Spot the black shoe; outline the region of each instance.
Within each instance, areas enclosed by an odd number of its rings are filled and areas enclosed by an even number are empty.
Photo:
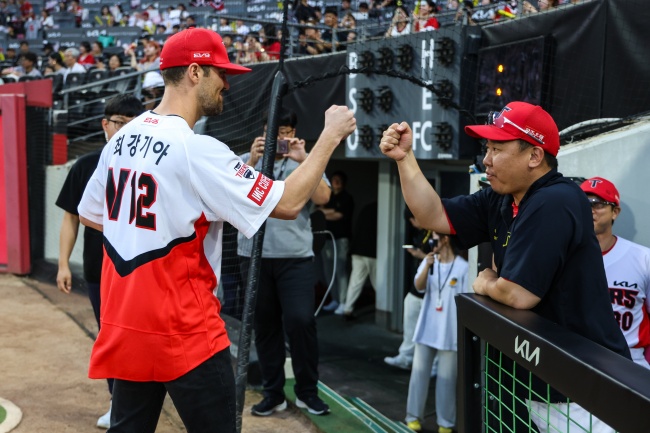
[[[343,316],[344,320],[347,321],[353,321],[357,319],[357,317],[354,313],[350,312],[352,313],[344,313]]]
[[[309,413],[316,415],[324,415],[330,412],[329,406],[321,400],[318,396],[314,395],[314,396],[307,397],[304,401],[300,400],[297,396],[296,401],[296,405],[298,408],[307,409]]]
[[[265,397],[261,402],[257,404],[252,406],[251,413],[257,416],[269,416],[275,412],[284,411],[287,407],[287,401],[283,398],[279,398]]]

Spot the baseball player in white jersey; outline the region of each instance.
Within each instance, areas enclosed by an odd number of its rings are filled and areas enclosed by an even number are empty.
[[[612,231],[614,222],[621,211],[619,194],[613,183],[603,178],[593,177],[583,182],[580,187],[587,195],[592,207],[595,231],[602,251],[612,305],[615,317],[627,341],[634,362],[650,370],[650,365],[644,356],[644,352],[650,345],[650,249],[614,235]]]
[[[356,126],[352,112],[346,107],[333,106],[326,112],[323,132],[306,160],[283,182],[270,179],[250,168],[223,143],[211,137],[194,134],[192,129],[200,117],[220,114],[223,107],[222,92],[229,89],[227,75],[249,72],[248,68],[231,64],[220,36],[211,30],[191,28],[169,37],[162,50],[160,67],[165,84],[165,92],[160,105],[135,119],[119,131],[106,146],[79,206],[80,221],[104,233],[104,254],[101,289],[101,330],[93,347],[89,374],[91,378],[115,378],[110,431],[146,433],[155,431],[165,394],[169,393],[188,431],[235,433],[235,388],[225,327],[219,315],[220,305],[213,293],[220,275],[223,221],[227,221],[248,237],[252,236],[268,216],[283,219],[295,219],[319,183],[331,154],[337,146]]]

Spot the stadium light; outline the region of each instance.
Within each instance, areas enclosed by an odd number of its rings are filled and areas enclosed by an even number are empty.
[[[365,149],[369,150],[372,148],[374,140],[374,135],[372,129],[369,125],[364,125],[360,128],[359,139],[361,144]]]
[[[397,58],[397,62],[399,66],[403,71],[408,72],[412,67],[414,58],[413,49],[411,45],[404,44],[399,47]]]
[[[438,104],[444,108],[447,108],[451,105],[453,96],[453,87],[452,82],[446,79],[437,81],[435,87],[438,98]]]
[[[439,63],[444,66],[448,66],[452,64],[455,52],[455,49],[453,40],[447,37],[443,37],[438,39],[435,47],[436,58]]]
[[[392,107],[394,98],[392,90],[387,86],[382,86],[378,91],[378,104],[381,110],[385,112],[389,112]]]
[[[363,110],[367,113],[371,113],[374,103],[374,96],[373,91],[369,88],[364,88],[359,90],[358,95],[358,100],[359,104]]]
[[[363,52],[362,52],[358,61],[358,63],[361,67],[362,68],[372,68],[374,67],[375,59],[374,54],[370,51],[365,51]]]
[[[385,46],[379,49],[379,59],[378,61],[380,69],[385,70],[390,70],[393,68],[394,60],[394,53],[390,48]]]
[[[445,122],[442,122],[435,124],[435,131],[434,135],[436,139],[436,145],[440,148],[444,150],[450,150],[452,146],[453,132],[452,127],[449,123]]]

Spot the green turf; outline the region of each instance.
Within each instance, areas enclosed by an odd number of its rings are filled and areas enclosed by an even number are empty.
[[[0,404],[0,424],[2,424],[6,418],[6,410]]]
[[[301,410],[322,433],[362,433],[375,431],[343,407],[338,402],[321,392],[319,392],[319,397],[330,406],[331,411],[328,415],[320,416],[312,415],[306,410]],[[296,398],[294,390],[295,379],[286,379],[284,390],[288,400],[294,403]]]

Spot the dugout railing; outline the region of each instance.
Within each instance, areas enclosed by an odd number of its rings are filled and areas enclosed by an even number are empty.
[[[466,294],[456,297],[458,312],[458,429],[459,433],[537,431],[528,418],[525,400],[531,396],[526,384],[520,381],[520,374],[513,374],[509,371],[525,369],[575,402],[619,432],[630,433],[645,433],[650,431],[650,371],[589,340],[569,331],[527,310],[516,310],[480,295]],[[591,431],[588,424],[570,431]]]

